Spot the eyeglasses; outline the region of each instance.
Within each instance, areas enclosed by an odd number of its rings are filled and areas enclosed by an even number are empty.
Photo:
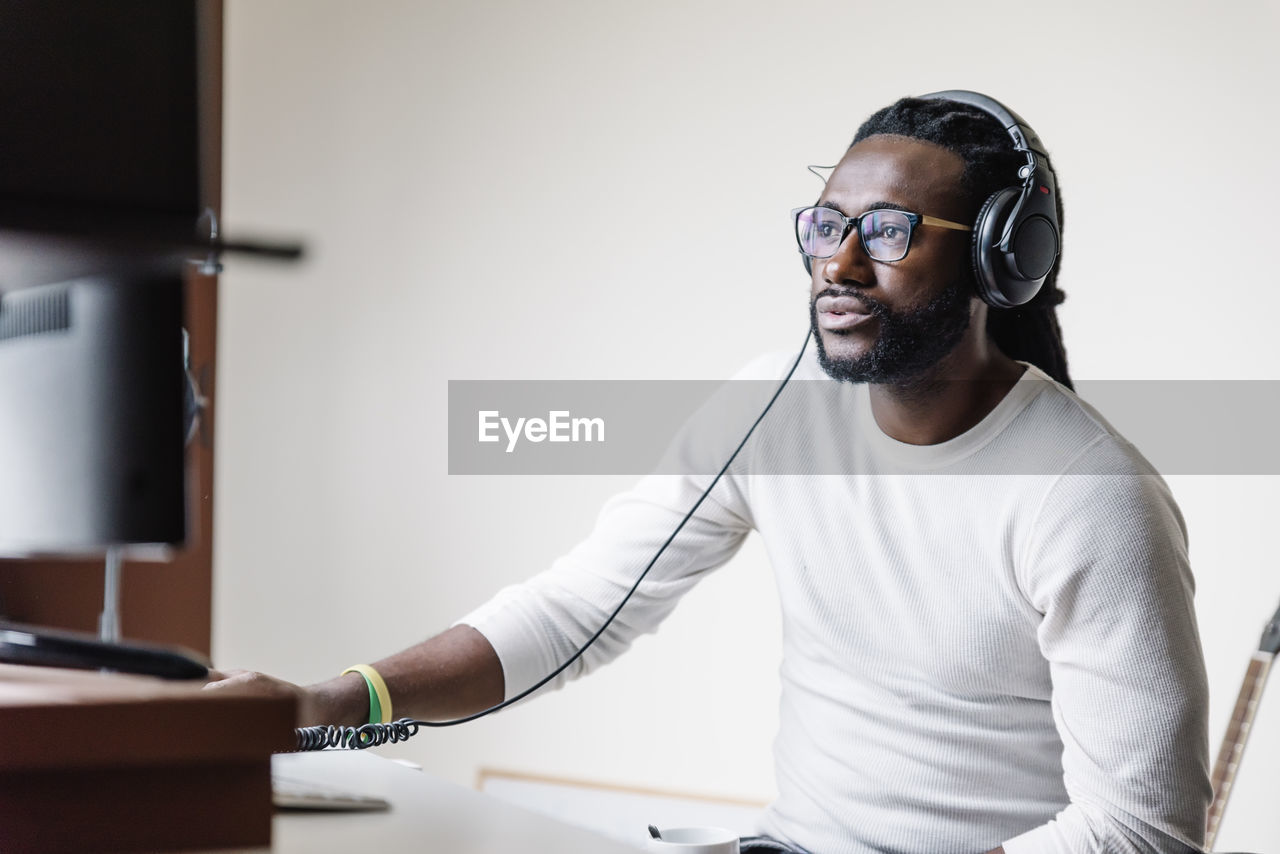
[[[813,259],[825,259],[834,256],[851,230],[857,228],[863,249],[870,258],[883,262],[896,262],[906,257],[914,228],[920,225],[932,225],[954,230],[972,231],[970,226],[930,216],[890,209],[877,209],[868,211],[855,217],[847,217],[832,208],[824,207],[804,207],[792,211],[796,235],[801,253]]]

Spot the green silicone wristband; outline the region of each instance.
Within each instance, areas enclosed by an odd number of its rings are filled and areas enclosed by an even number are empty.
[[[361,673],[362,678],[365,680],[369,695],[369,703],[370,707],[369,716],[369,723],[378,724],[382,722],[382,715],[380,703],[373,682]]]
[[[348,673],[355,673],[361,676],[365,683],[369,694],[369,723],[382,723],[382,715],[381,706],[375,686],[372,680],[366,674],[355,668],[350,668],[342,672],[344,676]]]

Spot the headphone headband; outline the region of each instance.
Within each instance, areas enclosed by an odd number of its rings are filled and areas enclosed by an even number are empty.
[[[919,96],[920,100],[949,100],[972,106],[985,112],[997,119],[1011,136],[1015,144],[1015,150],[1026,152],[1033,152],[1047,158],[1048,154],[1038,136],[1025,120],[999,102],[983,94],[967,90],[946,90]]]

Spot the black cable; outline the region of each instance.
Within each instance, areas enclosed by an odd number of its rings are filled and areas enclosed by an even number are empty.
[[[368,723],[357,727],[328,725],[297,728],[298,752],[334,748],[361,749],[405,740],[416,734],[419,727],[449,727],[473,721],[503,709],[528,697],[556,678],[581,657],[612,623],[664,552],[705,500],[736,458],[757,427],[772,407],[800,364],[812,333],[810,329],[795,361],[764,408],[711,482],[654,555],[619,604],[593,636],[568,659],[540,681],[513,697],[477,713],[449,721],[426,721],[409,718],[402,718],[386,724]]]

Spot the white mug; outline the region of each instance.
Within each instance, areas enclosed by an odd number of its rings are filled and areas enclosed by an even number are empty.
[[[649,837],[648,841],[648,850],[654,854],[739,854],[739,838],[736,833],[722,828],[705,827],[660,829],[661,839]]]

